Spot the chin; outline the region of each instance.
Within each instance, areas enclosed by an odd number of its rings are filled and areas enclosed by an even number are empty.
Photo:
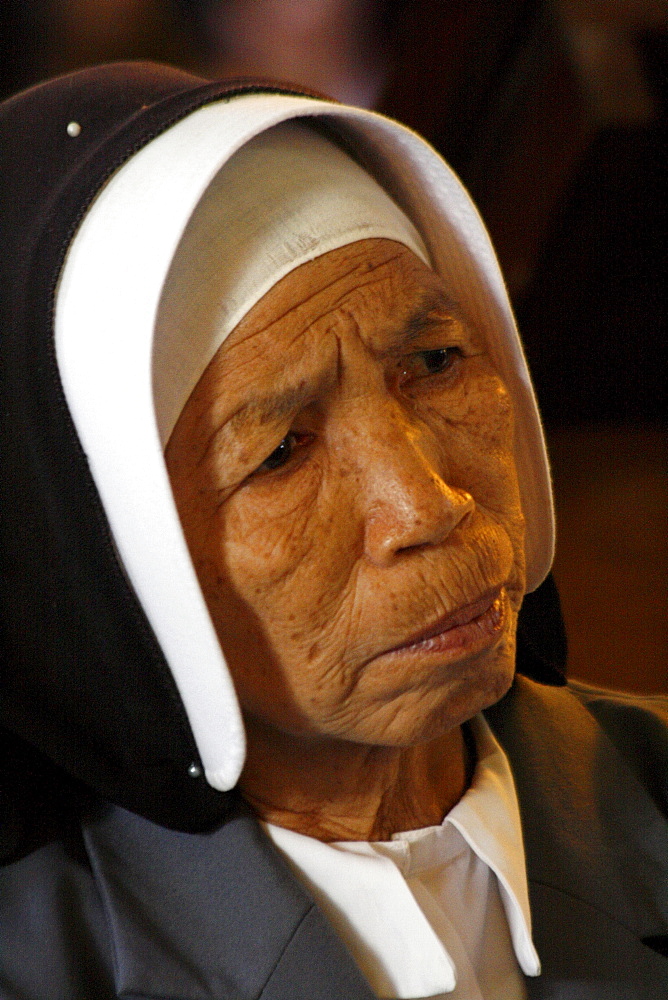
[[[476,669],[461,678],[461,688],[457,693],[457,703],[461,705],[460,723],[466,721],[478,712],[496,703],[508,692],[514,680],[516,664],[516,645],[514,627],[512,632],[503,637],[499,644],[486,661],[478,664]]]
[[[434,688],[403,711],[395,709],[392,721],[385,731],[383,739],[378,741],[387,745],[408,746],[429,742],[442,736],[448,731],[463,724],[475,715],[499,701],[510,690],[515,674],[515,646],[514,635],[512,641],[503,642],[495,651],[496,655],[485,662],[471,662],[458,678],[439,688]]]

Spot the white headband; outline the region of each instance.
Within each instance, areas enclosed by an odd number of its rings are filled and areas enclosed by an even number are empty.
[[[421,238],[412,223],[371,176],[337,146],[306,125],[292,122],[273,127],[247,143],[223,166],[203,196],[188,223],[166,278],[156,325],[153,362],[155,408],[161,442],[165,446],[186,401],[221,344],[252,306],[279,280],[301,264],[344,245],[369,237],[385,237],[406,245],[429,266],[429,258]]]

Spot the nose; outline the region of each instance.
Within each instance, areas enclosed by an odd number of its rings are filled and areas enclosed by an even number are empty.
[[[444,461],[443,451],[430,430],[417,428],[402,414],[394,413],[376,422],[367,434],[359,427],[357,440],[367,439],[359,454],[360,499],[364,514],[364,547],[367,558],[377,566],[389,566],[397,556],[411,549],[439,544],[473,511],[475,503],[470,493],[446,483],[442,468]]]

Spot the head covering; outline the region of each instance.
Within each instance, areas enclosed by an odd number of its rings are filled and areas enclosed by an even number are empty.
[[[540,420],[504,285],[486,231],[461,184],[431,147],[407,129],[377,114],[279,90],[209,84],[161,67],[116,65],[77,73],[26,92],[2,106],[4,182],[15,195],[4,208],[2,273],[3,429],[2,607],[8,680],[1,718],[6,731],[107,797],[163,825],[201,830],[224,814],[224,797],[214,790],[233,787],[244,760],[243,730],[234,690],[185,545],[162,455],[162,440],[180,402],[170,404],[168,420],[155,411],[154,384],[165,358],[154,335],[168,328],[157,318],[170,293],[167,279],[201,204],[232,157],[270,129],[298,118],[334,132],[403,213],[432,264],[483,336],[513,399],[517,421],[516,456],[526,520],[529,585],[535,588],[550,568],[553,542],[551,491]]]

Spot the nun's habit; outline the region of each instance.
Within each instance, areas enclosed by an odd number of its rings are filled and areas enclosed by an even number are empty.
[[[1,108],[3,194],[1,275],[2,425],[1,523],[2,567],[2,853],[0,876],[0,995],[9,998],[160,997],[371,998],[370,986],[323,913],[281,859],[234,789],[244,760],[244,734],[234,690],[192,568],[171,495],[161,452],[181,408],[219,342],[203,336],[195,363],[179,338],[179,254],[187,228],[227,161],[265,131],[296,118],[314,122],[357,159],[408,218],[407,243],[422,251],[477,324],[512,395],[517,415],[516,457],[527,524],[529,590],[538,588],[550,569],[553,545],[551,494],[540,420],[503,282],[484,228],[462,187],[432,149],[407,130],[371,113],[264,86],[208,84],[164,67],[120,65],[75,74],[20,94]],[[666,771],[665,705],[563,685],[563,632],[550,578],[522,609],[516,686],[486,717],[511,762],[522,817],[533,931],[543,975],[526,979],[528,994],[549,997],[659,997],[668,989]],[[230,294],[219,329],[231,329],[239,317]],[[307,243],[284,264],[287,269],[310,257]],[[263,294],[260,279],[239,305]],[[634,748],[639,739],[646,751],[640,764]]]

